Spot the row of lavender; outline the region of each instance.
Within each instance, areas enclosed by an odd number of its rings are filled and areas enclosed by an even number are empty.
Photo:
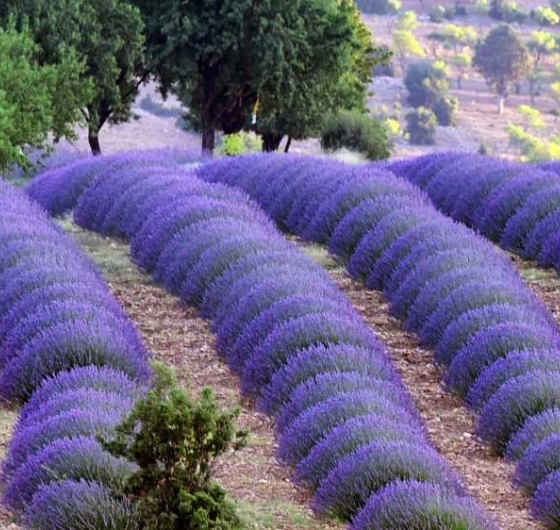
[[[538,261],[540,265],[560,269],[560,182],[558,178],[560,164],[544,164],[540,166],[514,163],[482,156],[451,152],[434,154],[389,164],[388,169],[418,186],[426,192],[436,207],[448,216],[473,228],[505,249],[518,254],[525,258]]]
[[[129,411],[149,377],[148,353],[128,318],[109,292],[96,270],[70,239],[53,225],[44,213],[23,194],[6,184],[0,184],[0,393],[2,399],[23,404],[19,418],[3,469],[3,503],[22,516],[25,527],[48,530],[74,530],[87,527],[83,521],[104,521],[95,528],[128,529],[132,506],[117,495],[124,481],[133,469],[130,463],[104,451],[97,437],[106,438]]]
[[[230,161],[219,161],[201,168],[198,174],[205,180],[238,186],[255,198],[280,226],[311,241],[329,245],[332,252],[347,261],[350,274],[371,288],[383,290],[391,305],[392,313],[403,320],[407,329],[417,333],[423,343],[435,349],[436,360],[446,368],[446,380],[450,389],[464,398],[480,415],[478,431],[495,451],[519,462],[516,481],[532,495],[535,515],[554,527],[560,523],[560,402],[560,337],[551,316],[521,280],[508,261],[483,239],[436,211],[425,196],[410,184],[379,168],[357,168],[310,158],[259,155]]]
[[[132,259],[185,303],[197,305],[212,322],[220,352],[239,375],[244,393],[254,396],[261,409],[276,416],[280,459],[295,467],[295,480],[314,491],[317,511],[352,521],[355,529],[449,528],[456,525],[474,530],[495,528],[466,496],[459,480],[444,460],[430,447],[419,419],[384,350],[324,271],[287,242],[246,196],[227,187],[190,178],[178,178],[161,170],[129,170],[118,174],[106,172],[86,189],[75,210],[75,220],[83,227],[131,242]],[[56,182],[62,195],[70,196],[81,173],[69,169],[64,180]],[[39,199],[49,179],[46,175],[30,190]]]

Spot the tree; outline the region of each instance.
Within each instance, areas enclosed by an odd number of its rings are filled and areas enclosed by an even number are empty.
[[[532,54],[534,66],[539,67],[542,60],[546,57],[554,53],[558,48],[559,44],[555,35],[547,31],[539,30],[532,33],[528,42],[526,43],[528,48]]]
[[[6,30],[0,30],[0,117],[0,170],[4,170],[16,163],[23,166],[27,166],[26,148],[44,148],[51,132],[55,140],[74,137],[73,126],[81,120],[80,110],[92,97],[90,84],[79,80],[84,67],[70,51],[61,55],[61,63],[54,65],[40,66],[37,60],[39,51],[28,32],[19,33],[12,24]]]
[[[544,73],[541,67],[541,62],[548,56],[552,54],[557,50],[558,43],[554,34],[541,30],[532,33],[527,45],[528,48],[531,53],[532,67],[528,74],[529,88],[529,93],[533,104],[538,91],[539,83],[544,79]]]
[[[216,130],[230,135],[248,127],[253,109],[258,110],[258,125],[269,129],[264,118],[277,124],[269,132],[277,132],[276,138],[265,138],[265,149],[273,149],[278,143],[278,139],[296,120],[285,111],[291,106],[310,111],[302,116],[301,130],[306,130],[320,109],[326,81],[333,87],[349,69],[354,55],[361,46],[355,20],[357,11],[353,0],[276,0],[224,2],[216,0],[201,2],[179,2],[175,0],[133,0],[143,13],[146,24],[150,68],[158,81],[163,94],[174,92],[188,109],[189,120],[202,134],[202,149],[210,153],[214,150]],[[288,117],[291,123],[283,122]]]
[[[486,80],[487,84],[494,89],[498,96],[498,112],[502,116],[504,108],[504,102],[509,93],[509,88],[511,83],[521,78],[529,65],[529,55],[527,49],[516,33],[507,25],[501,25],[489,32],[485,39],[477,44],[473,64]]]
[[[470,48],[474,45],[477,39],[477,33],[474,28],[457,26],[449,23],[440,30],[431,33],[427,36],[431,41],[442,44],[444,49],[451,52],[450,62],[454,65],[457,72],[457,85],[460,90],[462,83],[468,69],[472,63],[470,52]]]
[[[40,63],[46,65],[58,64],[67,50],[74,50],[78,58],[86,64],[80,79],[92,80],[94,88],[93,98],[83,109],[83,115],[88,127],[88,139],[93,154],[101,154],[99,132],[106,123],[118,124],[131,119],[131,107],[137,95],[139,86],[146,78],[147,74],[144,63],[143,34],[143,24],[139,11],[125,0],[63,0],[55,2],[44,0],[4,0],[0,6],[0,21],[12,16],[16,19],[19,28],[28,23],[34,39],[40,47]]]
[[[303,0],[276,0],[223,2],[216,0],[201,2],[180,2],[176,0],[130,0],[141,9],[145,21],[149,68],[157,80],[163,94],[175,93],[188,110],[188,117],[191,124],[202,133],[202,149],[212,153],[215,146],[215,132],[220,129],[227,134],[239,132],[247,125],[250,112],[258,101],[260,88],[266,83],[277,93],[289,98],[297,90],[296,79],[307,47],[304,21],[300,11],[306,8]]]
[[[409,56],[424,57],[426,54],[424,49],[413,33],[417,26],[417,18],[415,13],[411,11],[407,11],[400,14],[399,17],[396,30],[393,34],[393,42],[396,55],[399,60],[403,74],[405,74]]]
[[[337,115],[333,115],[327,120],[321,136],[321,145],[323,149],[330,151],[345,148],[361,153],[370,160],[380,160],[390,158],[392,145],[388,138],[387,131],[382,123],[377,119],[356,111],[343,111]]]
[[[371,34],[353,3],[345,2],[329,16],[322,17],[322,24],[315,21],[317,17],[308,12],[304,12],[308,51],[303,58],[303,68],[298,68],[296,83],[302,90],[297,90],[288,97],[265,84],[260,90],[260,103],[256,126],[256,131],[263,136],[265,151],[276,151],[285,135],[289,137],[286,146],[287,153],[292,139],[302,139],[321,134],[325,117],[332,112],[355,109],[361,112],[365,112],[369,84],[375,67],[388,59],[389,55],[386,49],[374,47]],[[313,11],[315,2],[307,2],[305,9]],[[341,32],[344,27],[351,29],[348,33]],[[339,34],[340,38],[336,39],[334,33]]]

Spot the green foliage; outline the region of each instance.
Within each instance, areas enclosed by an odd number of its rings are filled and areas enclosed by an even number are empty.
[[[532,162],[540,162],[560,159],[560,135],[553,135],[548,138],[542,138],[535,135],[530,132],[522,126],[509,124],[507,128],[510,144],[518,149],[521,153],[524,160]]]
[[[430,12],[429,17],[430,21],[436,23],[440,23],[446,20],[452,20],[456,16],[457,12],[456,8],[454,6],[450,6],[436,5]]]
[[[456,97],[449,95],[444,95],[436,101],[432,108],[439,124],[443,126],[455,126],[459,106],[459,102]]]
[[[416,145],[433,145],[435,142],[435,135],[437,123],[437,119],[434,113],[430,110],[423,107],[419,108],[409,112],[406,116],[407,125],[405,131],[409,138],[410,143]]]
[[[432,64],[419,63],[411,64],[407,70],[405,78],[405,85],[409,93],[408,102],[414,107],[424,107],[434,112],[438,121],[441,125],[448,126],[455,124],[458,107],[458,99],[449,95],[449,84],[447,76],[445,63],[439,61]]]
[[[142,11],[146,24],[150,67],[165,94],[172,90],[189,110],[189,121],[203,134],[203,149],[213,151],[215,142],[215,131],[220,130],[229,135],[249,126],[250,116],[256,103],[260,102],[257,132],[265,134],[290,135],[296,138],[307,136],[311,130],[318,128],[317,117],[324,115],[325,108],[351,96],[353,105],[357,99],[364,102],[373,67],[379,61],[375,54],[370,32],[365,28],[353,0],[273,0],[224,2],[217,0],[202,2],[179,2],[175,0],[132,0]]]
[[[529,55],[527,49],[517,34],[507,25],[500,25],[489,32],[485,39],[477,44],[473,64],[486,80],[487,84],[501,97],[507,97],[511,83],[521,78],[529,67]]]
[[[539,30],[531,33],[530,39],[527,43],[528,48],[532,54],[535,66],[538,66],[543,58],[556,52],[559,47],[559,43],[555,35],[547,31]]]
[[[491,0],[490,7],[488,12],[489,16],[497,20],[510,23],[523,23],[527,18],[527,14],[521,11],[516,1],[510,0]]]
[[[476,30],[471,27],[464,27],[451,24],[447,24],[441,29],[429,34],[428,38],[442,43],[445,49],[452,50],[457,53],[463,48],[473,46],[476,42],[478,36]]]
[[[560,22],[560,16],[554,9],[545,6],[541,6],[533,10],[531,14],[535,20],[541,27],[548,26],[557,26]]]
[[[124,494],[136,502],[139,527],[146,530],[233,530],[242,528],[234,507],[220,487],[211,481],[217,458],[232,448],[237,449],[245,443],[246,435],[242,432],[235,432],[234,423],[239,411],[219,412],[214,396],[209,389],[204,390],[197,403],[193,403],[187,394],[178,384],[172,372],[162,364],[156,363],[154,367],[155,373],[151,389],[144,398],[138,401],[130,416],[117,427],[115,440],[104,444],[113,455],[125,457],[139,465],[139,469],[126,482]]]
[[[360,10],[365,13],[368,14],[384,15],[393,14],[397,13],[401,8],[401,4],[400,0],[357,0],[357,5]]]
[[[465,27],[448,24],[440,30],[433,32],[428,35],[428,39],[437,44],[441,44],[450,56],[448,60],[454,67],[457,74],[457,87],[461,88],[463,79],[465,78],[472,64],[471,49],[476,43],[478,36],[476,30],[471,27]]]
[[[262,139],[254,134],[243,131],[241,132],[225,136],[221,144],[215,153],[219,156],[237,156],[249,153],[253,153],[262,151]]]
[[[403,73],[406,72],[407,62],[410,57],[426,57],[426,52],[412,31],[404,29],[397,29],[393,34],[393,44],[396,56],[399,60]]]
[[[276,150],[283,136],[299,139],[320,135],[325,115],[340,110],[365,110],[369,86],[375,65],[386,64],[391,54],[386,47],[375,47],[371,33],[364,23],[353,2],[326,1],[319,10],[318,1],[306,2],[304,13],[304,26],[308,49],[302,58],[301,67],[297,68],[295,81],[299,88],[288,97],[265,85],[260,91],[260,106],[255,131],[264,137],[265,150]]]
[[[73,50],[79,60],[86,64],[80,79],[92,81],[94,89],[93,99],[85,106],[84,115],[88,125],[92,151],[96,153],[100,151],[98,139],[99,132],[105,123],[120,123],[131,119],[131,107],[137,95],[139,83],[144,77],[143,24],[138,10],[122,0],[68,0],[53,2],[42,0],[4,0],[0,6],[0,22],[10,16],[15,16],[19,28],[29,22],[31,32],[41,51],[39,59],[42,64],[58,64],[69,49]]]
[[[39,49],[34,43],[28,31],[18,32],[11,23],[8,28],[0,32],[0,170],[5,170],[15,164],[26,166],[28,162],[25,152],[25,148],[43,148],[47,146],[49,132],[56,138],[74,138],[73,125],[81,120],[80,108],[91,99],[91,88],[89,83],[79,81],[84,67],[70,51],[62,55],[58,64],[40,66],[38,61]]]
[[[541,113],[539,110],[527,105],[520,105],[518,110],[522,117],[524,122],[525,128],[528,129],[541,130],[545,128],[545,124]]]
[[[344,111],[327,119],[322,133],[321,144],[323,149],[330,151],[346,148],[363,154],[370,160],[381,160],[390,157],[392,147],[387,134],[387,130],[380,121],[365,114],[354,111]]]
[[[415,107],[423,106],[431,108],[441,96],[449,91],[449,85],[445,71],[441,68],[437,68],[433,65],[424,63],[413,63],[408,67],[404,82],[409,94],[408,99],[409,104]]]

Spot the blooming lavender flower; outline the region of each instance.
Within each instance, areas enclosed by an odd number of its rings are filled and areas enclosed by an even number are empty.
[[[363,447],[341,460],[337,467],[322,481],[315,498],[314,506],[321,513],[328,513],[344,520],[351,520],[366,504],[371,495],[394,482],[396,477],[401,480],[411,480],[439,484],[444,490],[461,495],[463,490],[460,480],[445,461],[431,448],[411,443],[386,441],[376,441]]]
[[[537,445],[549,437],[560,433],[560,408],[552,408],[532,416],[525,421],[522,426],[512,437],[508,443],[505,451],[505,455],[509,460],[516,461],[520,460],[530,448]]]
[[[358,514],[352,523],[351,530],[421,530],[425,529],[436,530],[462,529],[477,530],[497,530],[495,523],[474,504],[470,499],[453,495],[436,484],[408,480],[395,482],[373,495],[362,510]]]
[[[72,480],[59,481],[41,487],[34,496],[31,504],[25,514],[24,522],[28,527],[40,530],[137,530],[136,518],[133,517],[134,507],[129,501],[116,497],[111,490],[99,483],[85,480],[76,481]]]

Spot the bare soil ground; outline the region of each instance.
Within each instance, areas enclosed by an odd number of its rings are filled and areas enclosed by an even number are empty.
[[[139,271],[128,258],[128,246],[80,229],[71,222],[65,222],[64,227],[76,238],[93,260],[97,262],[116,297],[130,315],[157,359],[170,364],[175,370],[180,380],[193,395],[198,395],[203,388],[212,387],[222,407],[227,409],[239,407],[242,411],[237,425],[250,431],[249,445],[240,452],[228,455],[220,462],[217,478],[239,505],[241,513],[250,529],[307,530],[334,530],[344,528],[340,524],[315,518],[310,509],[308,494],[296,488],[290,481],[290,469],[275,460],[276,445],[273,420],[255,410],[254,404],[240,397],[238,381],[215,350],[213,336],[208,322],[198,316],[196,309],[182,306],[177,299],[151,283],[150,278]]]
[[[404,141],[396,141],[395,156],[412,156],[438,150],[457,149],[467,151],[477,151],[483,142],[494,155],[514,157],[518,154],[508,146],[508,136],[505,129],[509,123],[522,124],[522,119],[517,109],[520,104],[532,105],[526,82],[521,83],[522,91],[520,95],[512,94],[508,99],[504,115],[498,116],[496,97],[480,75],[471,68],[468,77],[463,83],[463,88],[459,90],[451,78],[451,93],[459,99],[459,109],[456,127],[438,127],[436,138],[436,145],[427,147],[412,146]],[[375,78],[372,85],[374,96],[369,99],[370,109],[384,105],[390,108],[399,101],[406,108],[406,90],[403,83],[402,72],[397,68],[396,78]],[[446,24],[431,23],[426,15],[437,4],[452,6],[454,2],[440,2],[412,0],[403,2],[403,9],[411,9],[419,14],[419,25],[415,33],[427,53],[427,60],[434,60],[427,35]],[[378,43],[392,45],[392,26],[394,29],[394,16],[391,27],[391,17],[383,16],[364,15],[364,20]],[[544,84],[544,91],[542,96],[537,97],[533,106],[542,112],[546,127],[544,136],[557,130],[557,122],[550,112],[556,108]],[[486,16],[455,17],[450,23],[462,26],[470,26],[476,29],[479,35],[483,35],[499,23]],[[527,39],[532,31],[539,29],[535,24],[528,22],[522,25],[514,25],[514,29]],[[523,10],[528,11],[544,3],[528,1],[522,3]],[[552,80],[551,68],[554,62],[548,61],[549,84]],[[546,28],[553,33],[560,33],[559,28]],[[414,62],[419,59],[411,58],[409,62]]]
[[[475,435],[475,418],[462,404],[460,400],[447,393],[442,384],[442,374],[434,364],[432,353],[420,346],[415,336],[403,330],[400,322],[389,314],[389,309],[380,292],[367,290],[363,285],[350,279],[343,266],[339,265],[322,247],[308,244],[294,238],[295,242],[313,258],[325,267],[374,331],[384,343],[391,358],[411,395],[426,426],[430,439],[441,455],[449,461],[460,474],[470,495],[492,515],[503,530],[534,530],[544,528],[532,519],[528,510],[528,499],[512,485],[514,465],[492,455],[487,447]]]
[[[224,407],[241,406],[240,425],[252,431],[251,443],[248,448],[225,459],[220,468],[219,480],[239,503],[252,528],[318,529],[337,528],[333,523],[314,519],[307,505],[308,496],[291,485],[288,470],[276,462],[272,420],[256,412],[252,404],[239,396],[237,381],[215,351],[208,323],[199,317],[195,309],[182,307],[177,300],[156,286],[129,261],[127,246],[82,230],[67,221],[64,227],[72,233],[102,269],[115,295],[132,317],[156,357],[174,366],[181,380],[193,394],[210,385]],[[304,250],[332,272],[333,278],[388,347],[389,353],[416,403],[434,445],[455,467],[462,476],[471,495],[492,514],[503,530],[534,530],[542,528],[530,518],[527,509],[527,501],[511,484],[513,466],[489,454],[487,449],[474,435],[474,419],[458,400],[449,395],[441,386],[441,375],[432,363],[431,354],[420,347],[413,336],[403,331],[398,321],[391,317],[380,293],[370,291],[349,279],[343,268],[336,264],[323,249],[298,242]]]

